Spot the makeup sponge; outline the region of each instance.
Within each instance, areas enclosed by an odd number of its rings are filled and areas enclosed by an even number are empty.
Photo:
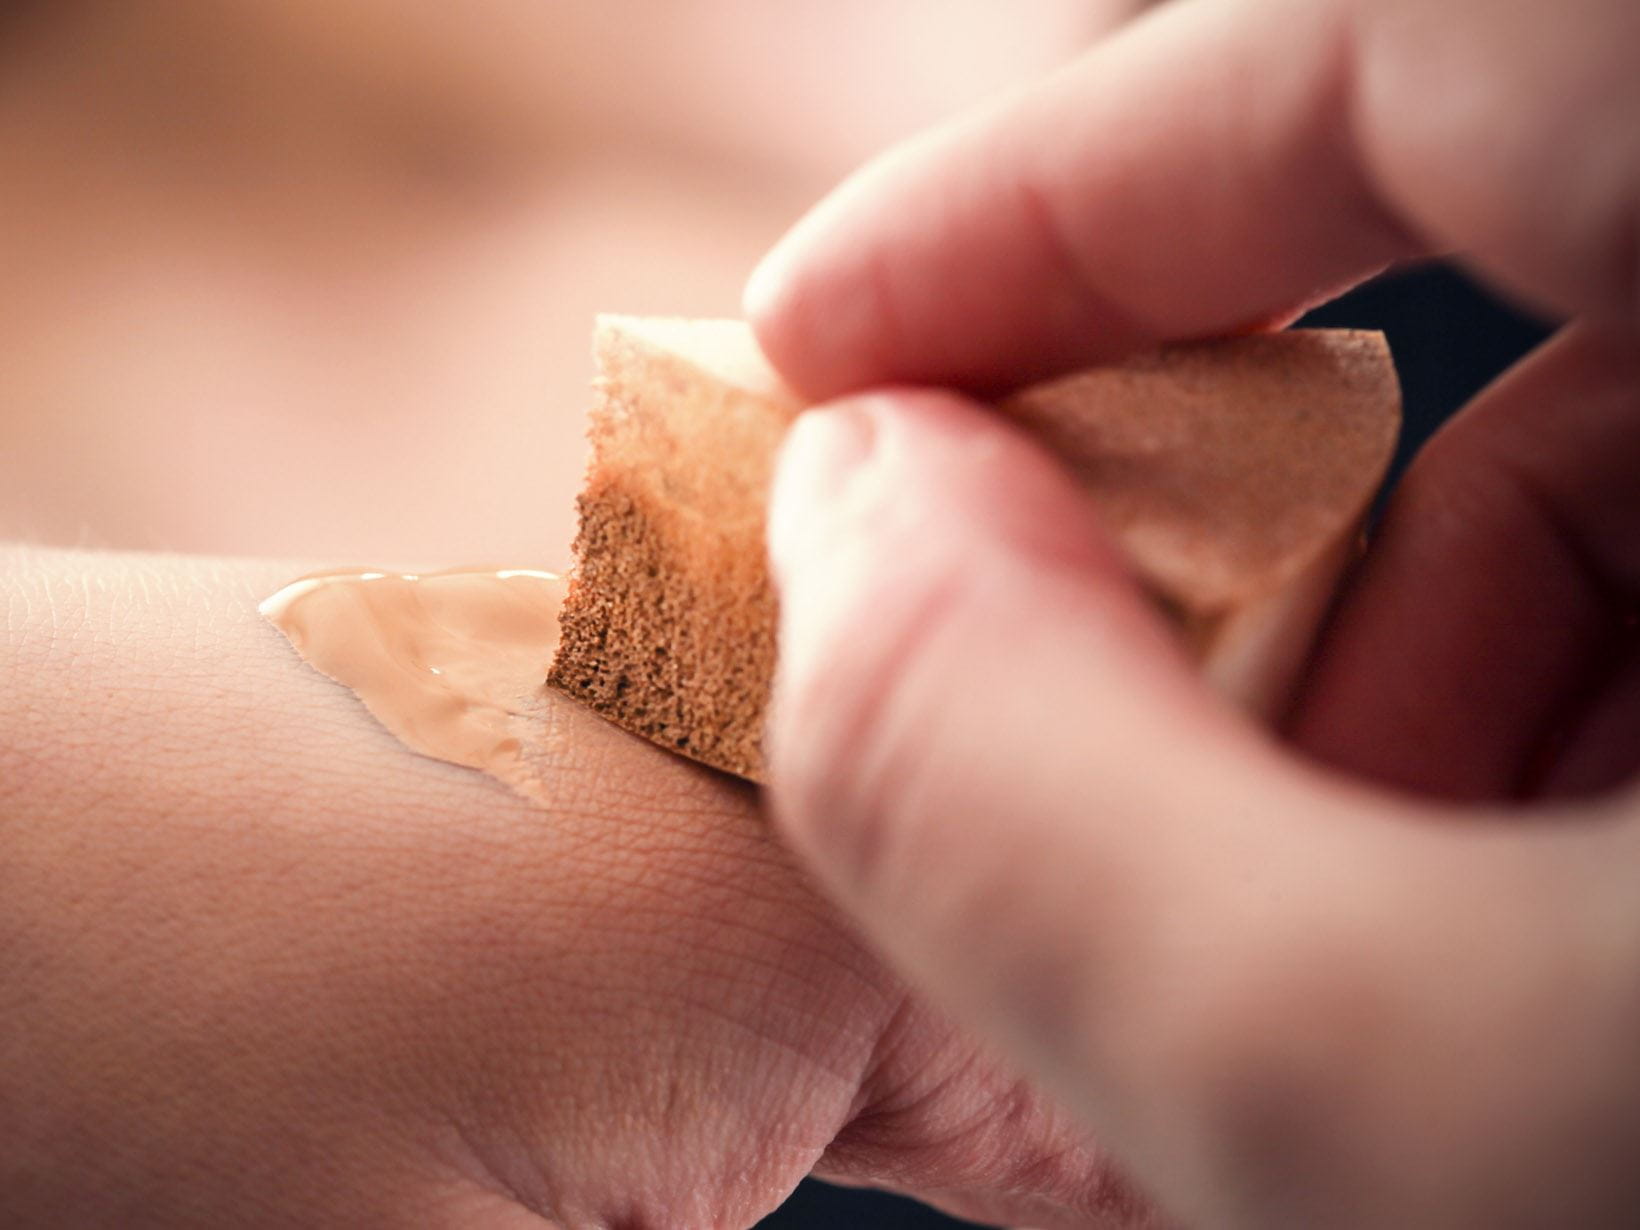
[[[1298,330],[1170,346],[1033,386],[1000,401],[996,408],[1040,439],[1076,476],[1143,583],[1173,619],[1208,680],[1256,714],[1275,714],[1291,689],[1392,453],[1399,426],[1399,392],[1387,346],[1380,334],[1345,330]],[[802,403],[774,374],[742,321],[600,317],[594,338],[598,375],[590,428],[591,460],[579,502],[580,525],[558,648],[546,682],[636,734],[714,767],[758,781],[763,777],[762,726],[776,660],[776,599],[765,564],[764,513],[776,450]]]

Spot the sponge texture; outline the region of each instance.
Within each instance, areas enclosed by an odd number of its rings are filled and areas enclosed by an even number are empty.
[[[1330,330],[1289,332],[1171,347],[1026,389],[997,407],[1038,436],[1078,477],[1145,584],[1180,622],[1208,677],[1254,710],[1272,711],[1296,671],[1395,443],[1400,402],[1387,348],[1378,334]],[[761,727],[775,667],[776,600],[765,565],[764,512],[777,446],[802,404],[777,379],[741,322],[603,317],[594,338],[599,372],[590,429],[592,456],[582,495],[575,564],[548,683],[639,735],[712,766],[755,780],[762,778]]]

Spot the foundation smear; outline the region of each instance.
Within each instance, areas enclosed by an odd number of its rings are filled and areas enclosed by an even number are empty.
[[[258,610],[285,635],[306,663],[355,692],[372,715],[403,743],[422,755],[488,772],[527,796],[537,792],[524,747],[558,637],[558,615],[567,583],[559,575],[533,569],[463,569],[421,574],[357,571],[322,572],[297,580],[262,602]]]

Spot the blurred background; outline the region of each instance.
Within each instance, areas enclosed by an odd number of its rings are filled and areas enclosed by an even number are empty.
[[[0,538],[97,547],[298,557],[343,564],[567,563],[581,463],[593,313],[735,314],[741,282],[759,255],[811,201],[872,152],[970,103],[1063,62],[1142,4],[1131,0],[480,0],[457,6],[414,0],[20,0],[0,7],[0,439]],[[1407,451],[1543,330],[1444,269],[1398,273],[1314,314],[1318,321],[1387,329],[1408,395]],[[908,1202],[806,1184],[770,1227],[952,1225]]]
[[[421,0],[45,0],[0,6],[0,329],[0,402],[5,416],[0,533],[57,544],[316,557],[359,563],[511,560],[563,564],[572,533],[595,312],[738,314],[739,287],[760,253],[821,193],[866,156],[969,102],[1066,59],[1127,7],[1124,0],[482,0],[457,6]]]

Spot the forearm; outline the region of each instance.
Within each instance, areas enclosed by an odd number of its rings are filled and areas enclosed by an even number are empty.
[[[747,1226],[763,1215],[808,1171],[927,1190],[975,1216],[1048,1226],[1142,1222],[1143,1211],[1081,1131],[911,997],[816,894],[766,829],[747,786],[665,753],[548,694],[533,748],[542,791],[531,803],[484,775],[416,756],[378,727],[352,695],[304,666],[255,603],[300,569],[290,565],[0,550],[0,1034],[0,1222],[8,1227],[429,1226]]]
[[[262,1199],[317,1217],[338,1188],[353,1205],[365,1180],[376,1193],[421,1191],[440,1164],[429,1132],[420,1176],[385,1173],[406,1160],[372,1129],[381,1081],[423,1084],[401,1027],[426,1009],[370,995],[385,963],[435,943],[452,922],[426,872],[430,845],[473,881],[501,835],[530,823],[528,808],[485,779],[401,753],[344,692],[297,665],[284,641],[257,617],[254,600],[288,572],[276,565],[7,550],[1,582],[6,638],[0,672],[7,701],[0,724],[0,988],[11,1007],[0,1059],[5,1167],[0,1206],[21,1222],[175,1219],[230,1225]],[[397,1006],[404,1020],[382,1020],[382,1008]]]
[[[532,806],[487,777],[413,755],[377,727],[351,695],[303,666],[254,604],[294,572],[290,566],[9,550],[0,556],[0,687],[0,1003],[0,1222],[23,1225],[432,1224],[437,1202],[482,1203],[497,1159],[481,1139],[518,1136],[543,1194],[572,1183],[629,1185],[640,1148],[654,1148],[669,1089],[732,1052],[750,1067],[813,1029],[770,984],[783,963],[797,984],[830,977],[841,1005],[872,995],[869,963],[837,935],[762,832],[746,791],[648,748],[567,704],[548,715],[554,805]],[[839,1117],[855,1091],[840,1078],[830,1090]],[[848,1057],[867,1037],[839,1042],[842,1072],[864,1063]]]
[[[0,553],[0,607],[5,613],[0,679],[8,703],[0,714],[0,781],[6,805],[8,845],[55,861],[80,816],[115,808],[123,822],[99,840],[99,850],[133,850],[186,813],[210,813],[189,828],[190,845],[203,860],[218,844],[253,845],[246,861],[275,864],[284,852],[315,842],[371,841],[372,858],[402,839],[445,835],[473,858],[471,839],[489,829],[535,823],[538,811],[488,779],[410,754],[376,725],[348,692],[302,666],[284,639],[257,614],[256,602],[300,569],[280,563],[9,549]],[[580,754],[600,747],[597,737],[553,739],[555,778],[567,809],[586,778]]]

